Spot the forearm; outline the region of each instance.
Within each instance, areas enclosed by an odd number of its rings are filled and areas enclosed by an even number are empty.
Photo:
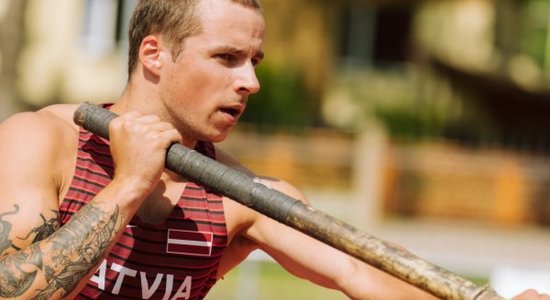
[[[417,299],[434,300],[438,298],[416,287],[360,261],[352,258],[352,262],[355,271],[350,274],[343,280],[339,280],[341,288],[350,299],[393,299],[397,300],[402,299]]]
[[[77,291],[81,283],[95,272],[98,263],[102,260],[134,213],[135,208],[124,193],[114,187],[107,187],[102,193],[72,216],[71,220],[47,238],[24,249],[4,257],[0,261],[0,298],[45,299],[59,299]]]

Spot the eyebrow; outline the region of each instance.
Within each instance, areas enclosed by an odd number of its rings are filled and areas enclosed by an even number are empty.
[[[232,53],[243,56],[246,55],[247,55],[247,51],[245,50],[230,46],[221,46],[214,49],[214,52],[227,52]],[[253,57],[261,59],[263,59],[265,55],[263,51],[259,50],[261,51],[259,51],[253,55]]]

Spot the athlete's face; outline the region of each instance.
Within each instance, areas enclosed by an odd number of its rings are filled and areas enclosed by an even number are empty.
[[[261,12],[224,0],[202,0],[197,8],[202,27],[201,33],[187,38],[175,63],[171,56],[164,59],[159,83],[160,87],[161,99],[169,112],[171,120],[185,137],[197,140],[222,141],[237,122],[244,110],[249,96],[259,91],[260,87],[254,68],[261,60],[263,56],[264,21]]]

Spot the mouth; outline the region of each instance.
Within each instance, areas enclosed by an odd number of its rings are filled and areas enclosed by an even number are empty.
[[[220,107],[220,111],[225,114],[230,116],[235,119],[239,118],[242,113],[244,110],[245,105],[241,103],[237,103],[233,104]]]
[[[220,111],[233,117],[237,117],[241,114],[241,110],[237,108],[221,108]]]

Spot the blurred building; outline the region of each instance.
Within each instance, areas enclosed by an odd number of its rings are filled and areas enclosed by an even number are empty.
[[[361,148],[365,157],[370,149],[381,147],[380,156],[371,160],[385,163],[365,163],[365,168],[378,167],[380,172],[360,172],[357,165],[358,153],[353,161],[357,190],[366,185],[370,187],[363,197],[372,200],[379,196],[383,212],[390,214],[481,220],[505,224],[547,224],[550,217],[548,199],[550,136],[549,132],[550,94],[548,88],[550,52],[550,1],[514,1],[463,0],[459,1],[303,1],[292,5],[297,12],[294,20],[284,1],[274,9],[286,30],[272,26],[267,41],[279,45],[267,49],[278,49],[276,56],[282,65],[302,66],[308,89],[312,90],[324,121],[332,126],[354,132],[370,131],[372,126],[382,126],[390,137],[384,145]],[[373,193],[374,186],[368,180],[379,182],[382,190]],[[280,49],[289,43],[291,48]],[[378,179],[375,174],[384,174]]]
[[[17,87],[20,99],[31,106],[38,107],[57,102],[108,101],[117,97],[121,92],[126,80],[125,64],[126,50],[126,26],[135,1],[127,0],[116,1],[108,0],[69,1],[41,1],[28,1],[25,17],[25,46],[20,53],[17,77]]]
[[[17,93],[15,88],[16,82],[15,74],[17,74],[17,60],[20,51],[23,46],[24,35],[23,26],[26,1],[10,1],[4,0],[0,2],[0,121],[19,109]]]

